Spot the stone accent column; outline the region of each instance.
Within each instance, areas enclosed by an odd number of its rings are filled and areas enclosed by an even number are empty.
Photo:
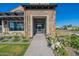
[[[8,33],[8,25],[7,20],[3,20],[2,21],[2,32],[4,33]],[[4,22],[6,21],[6,23]]]
[[[7,20],[7,33],[9,33],[9,20]]]
[[[7,33],[8,33],[8,21],[6,20],[2,21],[4,22],[4,30],[5,28],[4,32]]]
[[[24,32],[25,32],[24,36],[28,36],[28,24],[27,19],[28,21],[27,16],[27,12],[28,11],[24,10]]]
[[[46,18],[46,34],[49,34],[49,30],[50,32],[49,27],[49,21],[50,23],[49,18],[49,14]]]
[[[56,33],[56,11],[54,11],[53,20],[54,24],[53,22],[53,30],[55,36]]]
[[[28,12],[28,36],[31,37],[31,20]]]
[[[26,36],[26,11],[24,9],[24,36]]]
[[[4,21],[2,19],[2,33],[6,32],[5,31],[4,26]]]
[[[30,35],[32,38],[33,34],[33,20],[31,15],[30,18],[30,25],[31,23],[30,31]]]

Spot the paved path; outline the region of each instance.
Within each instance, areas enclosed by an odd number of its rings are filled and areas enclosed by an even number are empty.
[[[52,50],[50,50],[52,49],[47,46],[47,42],[45,37],[44,34],[36,34],[31,42],[31,43],[28,49],[25,54],[27,56],[52,56],[53,54]]]

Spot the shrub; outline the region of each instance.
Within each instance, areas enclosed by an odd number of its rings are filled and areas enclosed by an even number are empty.
[[[63,39],[62,43],[64,46],[68,46],[76,49],[79,49],[79,36],[74,34],[69,35],[71,36],[65,36]]]
[[[56,48],[55,49],[56,53],[61,56],[67,56],[68,54],[64,47],[62,45],[60,49],[60,47]]]
[[[23,42],[28,42],[29,40],[29,38],[24,36],[22,36]]]
[[[16,41],[15,42],[20,40],[20,35],[19,37],[17,33],[15,33],[13,37],[15,39],[12,41]]]
[[[70,41],[71,39],[70,45],[71,43],[71,47],[78,49],[79,49],[79,36],[74,34],[73,35],[72,33],[71,37]]]
[[[62,56],[67,55],[68,55],[67,51],[65,50],[61,43],[61,42],[58,41],[57,38],[49,37],[48,40],[49,44],[51,44],[51,47],[54,51],[56,55],[61,55],[59,56],[64,55]]]
[[[3,40],[0,42],[8,42],[8,40]]]

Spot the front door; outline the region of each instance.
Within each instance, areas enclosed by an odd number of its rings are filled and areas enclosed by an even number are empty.
[[[43,24],[38,23],[37,25],[36,23],[36,33],[43,33]]]
[[[34,17],[33,20],[33,35],[37,34],[37,33],[41,34],[39,33],[44,33],[45,35],[46,29],[46,17]]]

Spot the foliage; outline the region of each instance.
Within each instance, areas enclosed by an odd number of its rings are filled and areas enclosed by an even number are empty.
[[[70,24],[69,25],[65,25],[61,27],[60,27],[56,29],[66,30],[77,31],[79,31],[79,26],[74,26]]]
[[[78,49],[79,49],[79,36],[78,36],[74,34],[72,34],[71,37],[71,43],[70,41],[71,47]]]
[[[4,35],[3,38],[6,39],[11,39],[12,37],[13,36],[8,36]]]
[[[53,37],[49,36],[48,36],[48,46],[50,46],[56,42],[55,38],[52,36]]]
[[[63,26],[63,29],[66,30],[67,30],[67,26]]]
[[[56,51],[57,55],[63,56],[67,56],[68,54],[64,47],[62,45],[60,49],[60,47],[53,49]]]
[[[26,35],[26,37],[22,35],[20,35],[17,33],[12,33],[11,36],[7,35],[0,36],[0,41],[2,42],[6,42],[10,41],[10,40],[14,42],[18,42],[22,40],[22,42],[29,42],[29,39]]]
[[[29,42],[29,40],[23,40],[23,42]]]
[[[15,39],[12,41],[16,41],[15,42],[20,40],[20,35],[19,37],[17,33],[15,33],[13,37]]]
[[[51,43],[51,47],[54,51],[56,54],[57,55],[61,55],[59,56],[64,55],[62,56],[67,55],[68,55],[67,51],[65,49],[61,43],[61,42],[58,41],[57,38],[49,37],[49,42]]]
[[[62,44],[67,47],[67,46],[71,46],[70,45],[71,40],[69,39],[71,39],[69,35],[65,35],[61,41]]]
[[[69,35],[71,36],[65,36],[63,39],[62,44],[65,46],[74,47],[72,48],[79,49],[79,36],[74,34]]]
[[[23,41],[24,42],[29,42],[29,38],[24,36],[22,37]]]
[[[4,39],[4,37],[2,35],[0,38],[0,41]]]
[[[0,42],[8,42],[10,40],[3,40]]]

